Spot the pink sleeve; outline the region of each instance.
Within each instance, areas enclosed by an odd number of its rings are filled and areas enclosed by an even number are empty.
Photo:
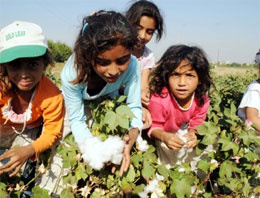
[[[156,128],[158,128],[164,130],[164,126],[166,119],[166,112],[163,106],[157,102],[151,99],[148,109],[149,109],[152,119],[152,124],[150,130],[148,132],[148,136],[151,137],[151,131]]]
[[[190,121],[190,124],[189,129],[195,129],[197,128],[195,127],[200,125],[205,121],[208,110],[210,104],[210,100],[207,95],[205,98],[205,102],[204,102],[203,106],[199,107],[198,110],[195,115],[194,115]]]

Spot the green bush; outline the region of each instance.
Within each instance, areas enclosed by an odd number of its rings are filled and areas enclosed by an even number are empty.
[[[56,42],[56,43],[51,40],[48,40],[48,47],[51,51],[54,57],[54,60],[57,62],[65,62],[69,57],[72,53],[72,49],[65,44],[66,43]]]

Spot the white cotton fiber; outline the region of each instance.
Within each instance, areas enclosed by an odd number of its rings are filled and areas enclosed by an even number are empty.
[[[139,134],[137,138],[137,146],[138,150],[143,151],[144,152],[148,150],[149,146],[147,143],[147,141],[142,139],[141,134]]]
[[[99,137],[95,137],[87,138],[83,141],[79,143],[79,147],[81,152],[82,152],[82,156],[85,162],[87,162],[93,169],[98,170],[102,169],[104,167],[105,163],[111,162],[115,164],[120,164],[123,156],[124,142],[120,137],[116,136],[109,136],[103,143]]]

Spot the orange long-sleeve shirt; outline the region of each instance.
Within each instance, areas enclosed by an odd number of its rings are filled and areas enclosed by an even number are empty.
[[[42,133],[39,138],[32,142],[32,144],[35,150],[35,157],[38,158],[39,154],[52,146],[62,135],[64,116],[65,115],[64,102],[61,92],[56,85],[52,83],[50,79],[43,75],[38,85],[34,98],[32,102],[32,109],[31,119],[25,123],[28,125],[35,127],[40,126],[43,122],[43,129]],[[6,118],[2,113],[4,108],[7,106],[10,99],[9,97],[3,97],[0,93],[0,109],[1,107],[0,116],[0,122],[1,126],[6,120]],[[16,126],[17,124],[8,121],[4,126]]]

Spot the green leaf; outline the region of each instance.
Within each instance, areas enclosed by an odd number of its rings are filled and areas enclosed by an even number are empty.
[[[129,129],[129,127],[130,123],[129,118],[128,118],[125,116],[118,114],[115,116],[117,117],[118,125],[123,128],[125,129]]]
[[[121,187],[124,192],[131,192],[132,190],[132,188],[130,184],[127,180],[128,179],[124,178],[123,179],[121,183]]]
[[[34,187],[33,187],[32,191],[33,195],[32,193],[32,198],[50,198],[50,195],[48,194],[48,190],[40,188],[41,187],[36,186]]]
[[[0,183],[0,190],[5,190],[6,188],[6,184],[1,182]]]
[[[131,110],[130,109],[127,105],[120,105],[120,106],[116,108],[116,113],[118,114],[128,116],[126,117],[131,118],[135,117]]]
[[[100,192],[95,191],[95,192],[92,193],[90,197],[91,198],[101,198],[102,196]]]
[[[0,197],[3,198],[9,198],[9,196],[7,192],[5,190],[1,189],[0,190]]]
[[[221,138],[219,141],[219,143],[222,143],[222,151],[227,151],[232,150],[234,155],[235,155],[237,154],[239,149],[239,145],[235,143],[225,139]]]
[[[200,160],[198,164],[198,168],[202,170],[206,173],[207,173],[210,167],[210,162],[208,162],[205,160]]]
[[[66,189],[65,189],[61,192],[60,197],[61,198],[74,198],[74,196],[72,192],[72,188],[71,187]]]
[[[215,143],[217,136],[216,134],[206,134],[203,138],[201,142],[201,144],[208,145],[213,145]]]
[[[135,186],[133,190],[133,194],[137,194],[141,192],[143,192],[143,191],[145,187],[145,185],[144,184],[140,184],[142,185]]]
[[[135,176],[135,171],[133,167],[134,166],[130,166],[130,168],[129,168],[127,173],[126,178],[128,182],[134,182],[135,178],[136,174]]]
[[[75,175],[77,179],[77,180],[84,179],[85,180],[86,179],[88,175],[87,176],[86,171],[84,165],[81,163],[79,163],[79,164],[75,171]]]
[[[155,171],[153,167],[145,160],[143,163],[142,176],[146,178],[147,179],[151,178],[154,174]]]
[[[219,173],[220,177],[226,177],[228,178],[232,176],[232,173],[233,167],[232,163],[228,161],[224,161],[220,166],[220,170]]]
[[[165,163],[161,163],[163,164],[159,165],[158,170],[157,168],[158,173],[164,177],[164,179],[166,179],[167,180],[169,176],[169,170],[166,168]]]
[[[136,168],[138,168],[143,159],[142,155],[141,154],[137,154],[133,156],[131,156],[131,161]]]
[[[178,179],[173,180],[173,182],[170,187],[170,190],[171,194],[176,194],[177,198],[179,198],[190,197],[191,193],[191,187],[190,183],[188,179],[184,177],[183,179],[177,180]]]
[[[108,126],[109,126],[111,130],[115,130],[118,124],[117,122],[117,118],[116,113],[112,111],[108,111],[105,115],[104,122],[104,124],[108,124]]]
[[[119,95],[118,98],[115,99],[116,102],[121,103],[125,101],[127,97],[128,96],[123,95]]]

